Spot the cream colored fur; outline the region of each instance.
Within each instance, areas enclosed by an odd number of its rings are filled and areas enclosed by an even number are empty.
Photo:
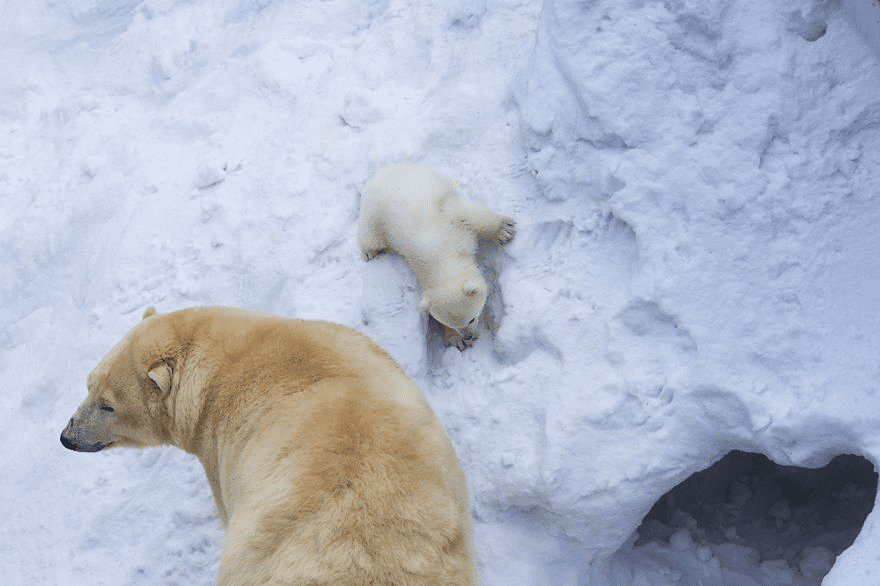
[[[394,251],[407,262],[417,277],[421,288],[421,306],[444,327],[444,340],[462,349],[472,344],[476,334],[476,324],[487,299],[487,286],[475,262],[477,239],[483,237],[504,245],[512,239],[515,231],[515,222],[511,217],[500,214],[483,205],[465,200],[458,196],[451,181],[426,166],[398,164],[382,167],[370,181],[362,197],[358,231],[358,243],[363,256],[367,261],[384,251]]]
[[[79,451],[97,451],[109,447],[172,444],[198,456],[204,466],[226,534],[217,584],[222,585],[402,586],[477,585],[466,479],[447,435],[420,390],[389,355],[367,337],[347,327],[327,322],[288,319],[263,313],[222,307],[196,307],[160,315],[150,307],[142,320],[107,355],[88,376],[89,394],[61,435],[64,446]]]

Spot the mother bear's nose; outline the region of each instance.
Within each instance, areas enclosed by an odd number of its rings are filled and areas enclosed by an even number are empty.
[[[71,441],[67,439],[63,431],[60,436],[60,440],[62,445],[66,448],[70,450],[76,451],[76,446]]]

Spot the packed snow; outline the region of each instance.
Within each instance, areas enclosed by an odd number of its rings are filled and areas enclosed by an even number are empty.
[[[0,387],[0,478],[0,585],[213,585],[224,535],[199,461],[173,447],[78,454],[63,449],[58,435],[85,394],[86,374],[152,303],[161,311],[202,304],[230,305],[347,324],[370,335],[391,353],[424,390],[456,446],[470,484],[481,578],[484,585],[625,586],[803,585],[846,586],[879,582],[880,521],[874,509],[880,453],[880,231],[880,4],[875,0],[429,0],[413,4],[396,0],[42,0],[0,4]],[[403,260],[387,254],[363,263],[355,244],[359,194],[379,166],[404,161],[424,163],[453,178],[464,195],[517,218],[517,235],[507,247],[481,246],[480,260],[491,290],[478,343],[464,352],[444,347],[418,306],[417,281]]]

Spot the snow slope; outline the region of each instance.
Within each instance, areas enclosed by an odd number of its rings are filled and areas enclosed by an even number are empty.
[[[171,448],[78,455],[61,448],[57,435],[85,394],[85,375],[152,303],[162,311],[200,304],[227,304],[348,324],[376,338],[421,385],[450,433],[471,483],[478,553],[483,584],[625,585],[819,583],[836,586],[878,581],[880,526],[875,511],[829,573],[824,552],[799,552],[793,567],[758,557],[736,541],[705,545],[694,527],[635,547],[643,517],[666,491],[733,450],[763,453],[779,464],[820,468],[842,453],[880,461],[877,387],[880,341],[878,163],[880,159],[880,76],[873,1],[641,0],[437,0],[411,4],[395,0],[123,0],[59,1],[0,5],[0,387],[0,478],[0,584],[213,584],[223,533],[198,460]],[[402,160],[422,161],[455,178],[464,194],[518,217],[518,236],[502,250],[486,247],[480,256],[494,289],[481,339],[466,353],[441,348],[417,308],[417,283],[402,260],[385,256],[364,264],[354,243],[359,191],[379,165]],[[866,480],[834,498],[864,507]]]

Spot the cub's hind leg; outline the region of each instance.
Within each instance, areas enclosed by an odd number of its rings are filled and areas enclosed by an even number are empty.
[[[515,221],[512,217],[501,214],[482,204],[466,200],[453,195],[444,202],[444,209],[455,222],[469,227],[480,237],[489,239],[503,245],[509,242],[515,234]]]
[[[387,244],[382,227],[380,222],[377,222],[368,214],[360,220],[358,228],[357,238],[360,251],[363,258],[368,261],[372,259],[387,249]]]

